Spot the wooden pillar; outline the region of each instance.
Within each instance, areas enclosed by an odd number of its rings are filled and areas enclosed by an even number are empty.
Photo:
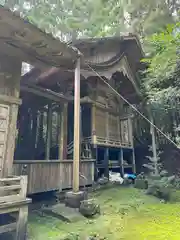
[[[21,62],[17,58],[15,59],[8,57],[0,58],[0,124],[0,177],[5,177],[12,174],[13,161],[14,157],[15,142],[16,136],[16,128],[17,120],[18,108],[21,103],[21,101],[19,98],[20,85],[21,69]]]
[[[135,157],[134,148],[133,146],[132,153],[132,160],[133,168],[132,166],[133,172],[134,173],[136,173],[136,168]]]
[[[135,156],[134,150],[133,137],[133,132],[132,123],[132,119],[130,118],[128,118],[128,122],[129,136],[129,141],[131,145],[132,149],[132,167],[133,173],[136,173],[136,169]]]
[[[128,132],[129,142],[131,145],[132,147],[133,145],[133,134],[132,123],[132,119],[130,118],[128,118]]]
[[[63,127],[62,132],[64,133],[62,133],[64,140],[63,138],[63,143],[62,147],[63,147],[62,153],[63,153],[62,159],[67,159],[67,145],[68,129],[68,103],[64,103],[62,114],[63,115],[62,118],[62,122],[63,120],[62,125]]]
[[[97,165],[98,151],[97,144],[96,146],[94,145],[92,149],[92,157],[95,161],[94,166],[94,172],[95,182],[98,178],[98,172]]]
[[[105,172],[105,178],[106,176],[109,180],[109,148],[107,148],[109,147],[105,148],[104,156],[104,160]]]
[[[58,117],[59,121],[58,125],[59,127],[59,141],[58,154],[58,158],[61,162],[62,161],[64,160],[63,156],[64,158],[64,125],[65,115],[64,117],[65,104],[63,104],[62,103],[61,108],[59,115],[59,119]],[[59,189],[60,193],[62,191],[63,181],[62,174],[63,176],[63,171],[62,164],[64,163],[60,163],[59,168],[60,180],[59,185]]]
[[[32,161],[35,157],[35,153],[36,149],[35,147],[36,141],[37,125],[37,109],[35,108],[33,109],[32,110],[32,115],[33,123],[31,135],[31,152],[32,150],[31,156]]]
[[[124,176],[124,163],[123,154],[123,150],[121,147],[119,154],[119,158],[120,166],[122,177]]]
[[[151,122],[152,124],[150,124],[150,127],[152,139],[152,146],[153,158],[154,166],[155,172],[154,170],[155,175],[158,175],[159,171],[158,170],[158,165],[157,150],[156,143],[155,134],[155,130],[153,125],[151,125],[154,123],[153,118],[151,115]]]
[[[67,103],[63,103],[61,106],[61,108],[59,116],[59,146],[58,157],[60,161],[61,161],[67,158],[67,107],[68,107]]]
[[[52,104],[50,104],[52,103],[48,104],[47,120],[47,129],[46,142],[46,146],[45,153],[46,151],[45,158],[46,160],[50,160],[50,151],[51,145],[52,129]]]
[[[91,124],[92,134],[92,141],[93,145],[96,145],[97,144],[96,133],[96,127],[95,120],[96,122],[95,114],[96,108],[95,104],[92,104],[91,120]]]
[[[37,147],[38,151],[42,148],[44,152],[44,145],[43,130],[43,125],[44,113],[44,109],[40,109],[39,114],[39,119],[38,123],[39,121],[38,128],[38,132]]]
[[[109,137],[109,113],[106,109],[106,120],[105,118],[106,124],[106,138],[108,141]]]
[[[59,129],[59,141],[58,154],[58,158],[61,162],[63,160],[63,156],[64,142],[64,127],[63,129],[64,123],[64,103],[61,107],[61,111],[60,111],[58,119],[60,119],[57,121],[59,121],[58,125]]]
[[[118,139],[121,143],[121,130],[120,121],[120,117],[118,114],[117,119],[117,127],[118,135]]]
[[[80,58],[79,58],[76,63],[75,74],[74,86],[75,90],[74,99],[74,146],[73,163],[73,192],[78,192],[79,190],[79,170],[80,152]]]

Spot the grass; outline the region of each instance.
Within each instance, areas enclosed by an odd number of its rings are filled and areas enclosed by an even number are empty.
[[[93,220],[89,220],[81,222],[71,223],[66,223],[62,222],[58,219],[47,216],[43,217],[34,214],[30,214],[29,233],[31,240],[59,240],[71,233],[75,233],[79,235],[82,240],[87,239],[88,235],[95,234],[101,236],[101,239],[121,240],[180,240],[180,204],[172,203],[163,204],[158,199],[145,195],[142,191],[132,188],[115,187],[110,189],[97,192],[94,196],[101,205],[101,216]]]

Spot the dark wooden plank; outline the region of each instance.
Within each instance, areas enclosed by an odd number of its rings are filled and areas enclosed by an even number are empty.
[[[15,223],[5,224],[7,225],[0,226],[0,234],[10,232],[15,230],[16,228],[16,221]]]
[[[15,240],[24,240],[28,239],[26,237],[27,228],[28,212],[28,207],[29,206],[25,205],[21,207],[19,211],[19,215],[17,223],[16,236]]]
[[[31,203],[32,201],[32,200],[28,198],[26,199],[21,200],[23,199],[18,199],[18,198],[14,201],[12,201],[12,200],[8,202],[1,202],[0,205],[0,209],[9,208],[9,207],[12,208],[16,206],[17,207],[22,205]]]
[[[3,191],[10,191],[17,190],[21,189],[21,186],[19,185],[11,185],[9,186],[0,186],[0,193]]]

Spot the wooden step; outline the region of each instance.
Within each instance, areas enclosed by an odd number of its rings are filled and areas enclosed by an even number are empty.
[[[16,223],[5,224],[7,225],[0,226],[0,234],[8,232],[11,232],[17,229],[16,228],[17,223],[15,222]]]

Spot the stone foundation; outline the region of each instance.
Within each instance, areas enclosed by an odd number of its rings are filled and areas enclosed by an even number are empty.
[[[72,192],[67,192],[65,196],[65,205],[68,207],[75,208],[79,208],[80,206],[81,201],[85,200],[84,199],[84,193],[83,191],[75,192],[77,193],[70,191]]]

